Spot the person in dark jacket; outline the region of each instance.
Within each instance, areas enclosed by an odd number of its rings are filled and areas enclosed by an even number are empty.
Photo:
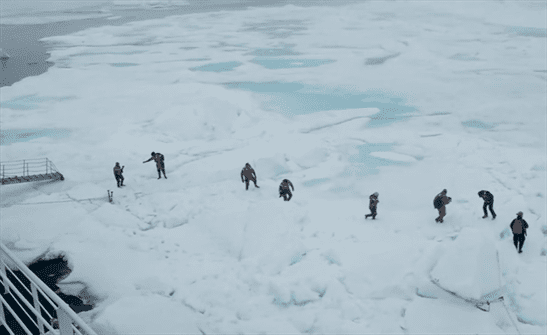
[[[292,194],[290,190],[291,187],[294,192],[294,187],[292,183],[287,179],[284,179],[281,183],[279,187],[279,191],[280,195],[279,197],[283,197],[284,199],[284,201],[290,201],[291,197],[292,199]],[[287,197],[288,195],[288,199]]]
[[[122,175],[124,167],[125,166],[120,167],[119,162],[116,162],[115,166],[113,169],[114,175],[117,182],[117,187],[124,186],[123,183],[124,179]]]
[[[253,181],[254,184],[256,188],[260,188],[257,184],[257,179],[256,174],[254,170],[249,163],[246,163],[245,167],[242,169],[241,173],[241,177],[242,183],[245,182],[246,186],[246,190],[248,190],[249,184],[249,180]]]
[[[162,171],[165,178],[166,180],[167,178],[165,172],[164,156],[160,153],[158,153],[152,152],[151,155],[152,157],[145,161],[143,161],[143,163],[150,162],[148,161],[154,160],[156,163],[156,165],[158,173],[158,179],[161,179],[161,173]]]
[[[490,192],[485,190],[482,190],[478,192],[478,196],[484,199],[483,210],[485,215],[481,218],[486,218],[488,217],[487,206],[492,214],[492,218],[495,219],[496,215],[493,209],[494,197]]]
[[[525,239],[526,234],[527,236],[526,229],[529,227],[526,221],[522,217],[524,212],[519,212],[515,215],[518,217],[511,222],[510,227],[513,233],[513,242],[519,253],[522,253],[522,249]]]
[[[439,216],[434,220],[437,222],[443,223],[443,219],[446,214],[446,210],[445,206],[449,203],[451,202],[451,198],[446,196],[447,192],[447,190],[445,189],[435,197],[434,202],[434,206],[437,210],[438,208]]]
[[[376,192],[369,196],[369,208],[371,212],[371,214],[369,214],[365,215],[366,220],[371,215],[374,220],[377,214],[377,204],[379,203],[378,196],[379,196],[378,192]]]

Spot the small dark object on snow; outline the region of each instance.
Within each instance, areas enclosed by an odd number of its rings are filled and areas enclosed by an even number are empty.
[[[369,196],[369,208],[371,212],[371,214],[364,215],[366,220],[371,215],[374,220],[377,214],[377,204],[379,203],[378,196],[379,196],[378,192],[376,192]]]
[[[248,190],[249,184],[249,180],[253,181],[254,184],[256,188],[260,188],[257,184],[257,179],[256,174],[254,170],[249,163],[246,163],[245,167],[242,169],[241,173],[241,177],[242,183],[245,182],[246,186],[246,190]]]
[[[145,161],[143,161],[143,163],[150,162],[148,161],[154,160],[156,163],[156,165],[158,173],[158,179],[161,179],[161,173],[162,171],[165,178],[166,180],[167,178],[165,172],[164,156],[160,153],[158,153],[152,152],[151,155],[152,157]]]
[[[485,190],[482,190],[478,192],[478,196],[484,199],[483,209],[484,215],[482,218],[486,218],[488,217],[487,206],[492,214],[492,218],[495,219],[496,215],[493,209],[494,197],[490,192]]]
[[[279,197],[283,197],[284,199],[284,201],[290,201],[291,197],[292,199],[292,194],[290,190],[291,187],[294,192],[294,187],[292,183],[287,179],[284,179],[281,183],[279,187]],[[288,199],[287,197],[288,195]]]

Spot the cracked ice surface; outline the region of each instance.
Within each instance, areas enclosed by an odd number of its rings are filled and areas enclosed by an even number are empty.
[[[62,182],[3,186],[1,190],[1,240],[27,263],[43,255],[64,254],[73,270],[65,281],[83,283],[98,300],[94,309],[80,314],[99,333],[353,333],[358,334],[401,333],[545,333],[545,326],[545,225],[545,6],[522,3],[465,3],[375,2],[342,6],[288,6],[193,14],[89,29],[71,35],[47,38],[55,64],[48,72],[1,89],[2,130],[65,128],[68,137],[46,137],[2,144],[2,161],[47,156],[67,178]],[[517,211],[523,211],[530,226],[523,254],[516,254],[507,228]],[[445,187],[454,200],[448,207],[444,224],[435,224],[432,198]],[[260,66],[254,58],[266,54],[270,62],[321,59],[335,60],[310,67]],[[495,196],[496,220],[482,219],[482,203],[476,192],[488,188]],[[165,155],[168,179],[156,180],[154,163],[142,164],[152,150]],[[260,188],[245,189],[238,176],[246,161],[255,168]],[[286,177],[295,185],[294,198],[286,203],[277,197],[277,186]],[[380,192],[377,220],[364,220],[370,193]],[[125,165],[126,188],[116,189],[112,171],[115,161]],[[504,302],[492,302],[489,313],[474,307],[486,297],[504,296]],[[241,63],[218,71],[195,71],[202,66]],[[114,203],[107,203],[105,191],[114,190]],[[23,109],[12,103],[34,97]],[[138,64],[117,67],[110,64]]]

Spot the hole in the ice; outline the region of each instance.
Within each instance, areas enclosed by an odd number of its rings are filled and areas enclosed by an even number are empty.
[[[235,61],[231,61],[233,62],[228,62],[216,63],[206,64],[201,66],[190,68],[191,71],[199,71],[216,72],[220,72],[231,71],[235,68],[242,65],[243,63]]]
[[[38,138],[42,137],[59,138],[67,138],[70,134],[70,130],[66,129],[58,128],[53,128],[51,129],[9,129],[3,130],[0,134],[0,145],[4,145],[19,142],[24,142],[32,140]]]

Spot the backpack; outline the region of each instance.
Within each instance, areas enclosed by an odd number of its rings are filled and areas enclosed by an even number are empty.
[[[437,209],[441,208],[443,205],[442,199],[440,195],[437,195],[434,199],[433,205],[434,203],[434,208]]]

